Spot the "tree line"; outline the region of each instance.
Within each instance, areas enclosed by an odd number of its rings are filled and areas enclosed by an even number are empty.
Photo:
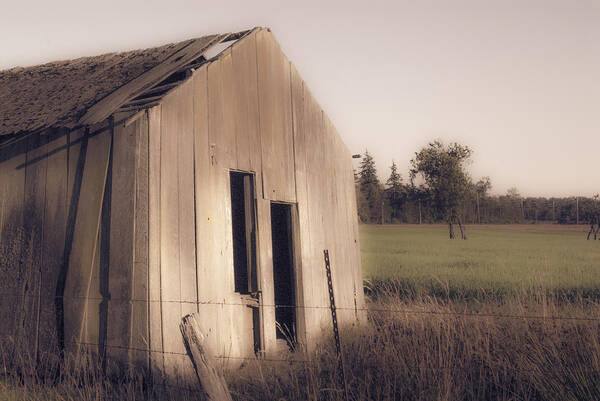
[[[450,237],[454,237],[453,224],[459,225],[463,237],[462,224],[512,224],[519,223],[600,224],[600,197],[597,193],[594,197],[523,197],[515,187],[500,195],[490,195],[492,184],[489,177],[483,177],[475,182],[465,167],[472,153],[468,147],[455,143],[447,145],[439,141],[434,141],[416,153],[410,163],[409,176],[404,180],[395,162],[390,165],[388,178],[383,182],[379,180],[375,162],[369,152],[365,150],[358,170],[355,174],[358,214],[361,222],[375,224],[402,223],[449,223]]]

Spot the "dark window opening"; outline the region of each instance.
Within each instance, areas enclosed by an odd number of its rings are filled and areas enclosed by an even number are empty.
[[[248,173],[232,172],[230,174],[231,200],[233,244],[235,292],[243,294],[249,294],[257,291],[256,267],[256,231],[254,201],[254,182],[253,175]]]
[[[285,339],[292,348],[296,341],[296,314],[294,266],[291,205],[285,204],[271,203],[271,222],[272,238],[274,291],[275,299],[275,315],[277,328],[276,333],[278,339]]]

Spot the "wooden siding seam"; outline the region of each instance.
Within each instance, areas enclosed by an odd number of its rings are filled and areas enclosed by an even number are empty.
[[[132,263],[131,268],[130,294],[129,305],[130,320],[129,329],[129,345],[131,348],[134,344],[135,309],[133,299],[137,299],[137,294],[135,293],[136,267],[135,269],[137,252],[136,248],[137,226],[137,219],[138,213],[137,211],[138,201],[137,197],[138,193],[137,188],[138,170],[140,154],[137,150],[137,146],[139,142],[141,127],[137,118],[133,123],[136,129],[135,140],[136,145],[134,149],[135,153],[132,194],[133,198],[133,211],[132,222],[133,226],[132,235],[132,244],[133,248],[131,254]],[[126,121],[123,123],[124,131],[131,124]],[[131,350],[129,353],[129,360],[132,361]]]
[[[297,180],[297,166],[296,162],[295,139],[295,134],[296,134],[294,126],[295,119],[294,116],[293,98],[293,94],[292,63],[288,59],[289,82],[290,92],[290,113],[291,117],[290,122],[291,125],[290,130],[292,142],[292,150],[293,164],[294,188],[294,194],[295,204],[297,205],[298,201]]]
[[[39,277],[38,290],[38,298],[36,318],[35,348],[36,361],[38,357],[39,347],[40,313],[41,315],[41,299],[42,277],[42,266],[44,266],[44,254],[43,250],[44,238],[44,234],[45,230],[43,228],[46,222],[47,181],[48,167],[48,155],[46,155],[45,159],[44,186],[44,196],[42,218],[40,233]],[[47,136],[43,136],[45,142],[44,147],[47,152],[49,140]]]
[[[255,35],[256,71],[257,98],[258,116],[258,128],[259,130],[258,135],[260,146],[259,145],[260,152],[260,156],[261,164],[260,169],[262,198],[265,199],[264,176],[264,170],[262,150],[262,123],[260,104],[260,94],[259,65],[258,58],[259,60],[258,47],[258,42]]]
[[[177,242],[178,266],[179,274],[179,300],[182,301],[183,299],[182,268],[181,257],[181,246],[182,234],[181,229],[182,225],[181,218],[181,196],[180,180],[181,176],[180,170],[179,161],[181,157],[180,148],[180,136],[182,135],[181,131],[176,133],[177,137],[172,139],[177,141],[175,145],[176,147],[176,153],[177,157],[176,162],[176,169],[177,191],[177,199],[176,203],[177,207],[177,231],[178,235]],[[179,313],[181,318],[182,310],[182,305],[180,301],[179,306]],[[181,93],[179,96],[181,97]]]
[[[146,132],[142,134],[147,136],[146,147],[145,152],[147,152],[146,165],[147,172],[146,176],[147,182],[147,194],[146,192],[147,199],[146,201],[148,206],[146,212],[148,236],[146,240],[147,242],[147,270],[148,274],[146,279],[147,283],[146,296],[148,300],[146,307],[147,319],[147,335],[148,337],[147,342],[148,346],[147,365],[149,370],[152,371],[152,359],[151,355],[152,347],[152,331],[151,329],[152,325],[151,318],[152,320],[151,309],[151,289],[150,258],[150,211],[150,143],[150,118],[148,109],[146,109],[144,118],[147,119]]]
[[[159,305],[160,303],[161,333],[161,350],[164,354],[164,327],[163,304],[163,293],[162,270],[163,269],[162,262],[162,195],[162,154],[163,122],[163,107],[160,105],[160,110],[159,135],[158,139],[159,143],[159,160],[158,167],[159,165],[158,178],[159,183],[158,192],[158,222],[159,256],[158,260],[159,266],[160,300]],[[164,368],[164,357],[163,359],[163,370]]]
[[[196,192],[197,188],[196,183],[197,176],[196,165],[196,119],[194,114],[196,113],[196,95],[195,90],[192,90],[192,133],[193,137],[192,146],[192,163],[193,175],[192,173],[193,181],[193,211],[194,219],[193,217],[194,231],[194,258],[195,268],[196,298],[196,312],[199,313],[199,304],[198,302],[200,298],[198,276],[198,244],[197,211],[197,203]],[[194,85],[193,89],[195,89]]]

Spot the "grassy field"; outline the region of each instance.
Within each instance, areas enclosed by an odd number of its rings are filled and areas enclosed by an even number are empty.
[[[284,362],[258,360],[247,363],[243,369],[228,372],[227,380],[234,400],[321,400],[344,401],[377,400],[483,400],[526,401],[600,400],[600,273],[600,241],[586,241],[584,227],[532,226],[488,226],[468,227],[468,241],[448,240],[445,226],[404,226],[361,226],[361,246],[369,311],[367,324],[341,328],[342,353],[346,382],[342,382],[334,346],[327,332],[311,353],[283,356]],[[0,400],[157,400],[205,400],[199,389],[189,393],[170,387],[151,385],[144,375],[108,379],[92,365],[85,369],[64,369],[43,379],[38,376],[37,363],[17,347],[10,345],[0,350]]]
[[[363,277],[374,284],[393,280],[401,292],[407,295],[416,293],[427,295],[476,298],[483,300],[518,293],[529,293],[543,288],[549,292],[565,295],[582,295],[588,298],[600,299],[600,241],[586,241],[585,227],[545,225],[495,226],[471,226],[467,228],[468,240],[449,240],[447,226],[392,225],[388,226],[364,225],[360,231]]]

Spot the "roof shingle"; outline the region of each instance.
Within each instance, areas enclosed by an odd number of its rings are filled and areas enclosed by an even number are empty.
[[[0,135],[6,135],[32,131],[43,128],[58,127],[73,127],[88,108],[112,92],[159,64],[190,41],[185,41],[153,48],[81,58],[67,61],[59,61],[26,68],[18,67],[0,72]]]

